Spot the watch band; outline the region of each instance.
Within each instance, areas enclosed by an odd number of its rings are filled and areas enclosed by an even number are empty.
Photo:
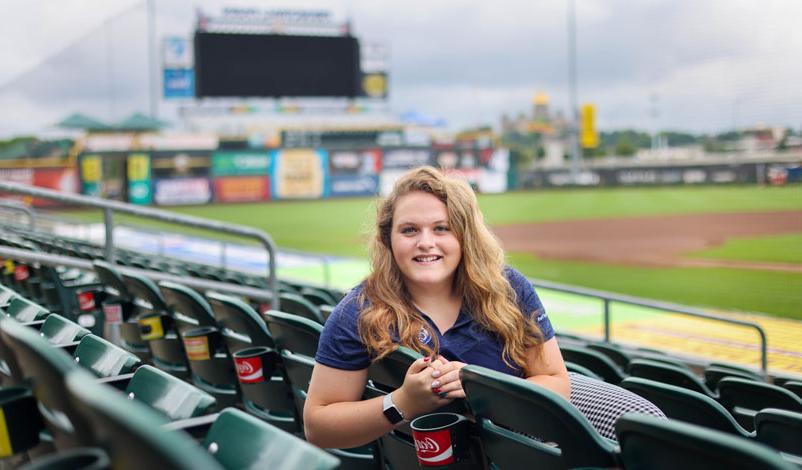
[[[393,402],[392,395],[389,393],[383,397],[383,413],[388,420],[394,425],[403,422],[407,421],[403,413]]]

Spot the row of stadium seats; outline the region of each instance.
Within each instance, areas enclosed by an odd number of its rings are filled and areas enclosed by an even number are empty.
[[[338,460],[296,437],[234,408],[225,408],[218,414],[209,414],[217,407],[215,398],[201,389],[149,365],[143,365],[137,357],[57,314],[48,314],[43,321],[23,323],[11,317],[0,319],[0,352],[5,374],[0,396],[17,400],[2,400],[4,440],[11,443],[8,453],[24,451],[37,444],[41,435],[58,449],[69,449],[78,446],[94,446],[106,450],[114,468],[236,468],[270,466],[285,468],[337,468]],[[29,395],[17,391],[30,387],[39,404],[38,408],[27,406]],[[54,468],[63,464],[64,452],[52,457]],[[201,441],[195,443],[179,430],[185,430]],[[9,304],[18,297],[12,294]],[[19,413],[22,405],[26,413]]]
[[[341,294],[309,286],[287,284],[281,295],[281,310],[262,311],[247,300],[208,291],[203,295],[179,283],[155,282],[145,276],[121,274],[115,266],[96,259],[91,276],[100,287],[92,290],[92,301],[106,311],[99,316],[110,341],[104,341],[64,316],[57,316],[42,307],[25,309],[26,329],[40,328],[39,342],[59,352],[71,346],[74,359],[83,340],[92,336],[109,351],[104,364],[132,363],[123,376],[112,367],[93,372],[95,376],[112,375],[100,392],[92,381],[69,370],[48,381],[67,403],[79,403],[81,392],[98,397],[106,404],[115,400],[104,396],[110,386],[122,390],[115,398],[128,396],[149,412],[135,408],[135,416],[148,416],[157,413],[158,418],[137,421],[114,410],[89,411],[84,421],[98,425],[103,438],[86,443],[104,448],[121,466],[157,465],[154,455],[178,469],[204,458],[211,465],[207,452],[196,453],[197,449],[229,449],[232,429],[209,439],[217,420],[233,414],[271,430],[284,429],[282,436],[303,436],[302,410],[323,320]],[[799,462],[800,413],[762,409],[753,413],[758,431],[722,434],[725,429],[683,417],[668,401],[642,391],[649,380],[632,376],[632,364],[643,362],[672,363],[672,357],[656,352],[641,352],[642,359],[604,343],[595,346],[619,350],[626,363],[619,363],[585,341],[565,341],[563,353],[574,371],[599,376],[652,400],[673,420],[654,420],[644,416],[624,415],[615,426],[620,445],[601,436],[593,424],[592,410],[578,410],[563,399],[525,381],[474,366],[464,368],[462,378],[468,400],[454,402],[444,411],[471,412],[477,421],[473,458],[487,459],[500,468],[571,468],[581,466],[639,468],[673,468],[679,465],[738,468],[789,468],[786,461]],[[409,428],[403,426],[363,448],[328,450],[344,468],[413,468],[418,465]],[[399,387],[409,363],[420,356],[402,348],[370,367],[366,398],[383,394]],[[175,446],[188,449],[185,459],[170,453],[157,442],[172,442],[173,437],[162,437],[161,428],[188,429],[165,421],[185,418],[206,423],[201,430],[189,430],[197,441]],[[570,355],[572,350],[596,352],[617,375]],[[138,373],[140,384],[159,376],[166,385],[129,388]],[[236,465],[213,452],[213,460],[227,468],[250,466],[246,459]],[[6,324],[15,332],[16,323],[10,319],[0,323],[0,343],[6,342]],[[16,282],[17,291],[0,294],[14,300],[30,291]],[[316,462],[338,462],[315,455],[305,467],[314,468]],[[315,302],[308,294],[313,290],[326,299]],[[77,363],[91,369],[92,360],[78,359]],[[186,441],[183,434],[165,430],[166,434]],[[693,373],[684,363],[669,364]],[[37,398],[45,392],[33,387]],[[247,450],[235,452],[247,459]],[[87,405],[72,405],[81,412]]]

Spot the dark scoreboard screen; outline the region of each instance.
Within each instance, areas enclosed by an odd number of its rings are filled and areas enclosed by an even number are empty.
[[[355,97],[361,94],[360,53],[358,40],[351,36],[296,36],[286,35],[195,32],[194,47],[197,97]]]

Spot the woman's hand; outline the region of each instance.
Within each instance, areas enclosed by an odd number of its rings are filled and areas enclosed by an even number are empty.
[[[456,398],[465,398],[465,393],[460,382],[459,372],[466,364],[459,361],[449,361],[440,355],[432,364],[430,377],[433,379],[431,385],[433,393],[445,398],[453,399]]]
[[[449,403],[454,399],[450,396],[442,397],[433,391],[432,384],[433,380],[432,375],[435,366],[431,362],[429,357],[424,357],[413,362],[408,369],[401,387],[393,393],[393,400],[407,419],[409,420],[437,409]],[[434,362],[439,364],[435,367],[442,367],[442,363],[438,363],[439,357]]]

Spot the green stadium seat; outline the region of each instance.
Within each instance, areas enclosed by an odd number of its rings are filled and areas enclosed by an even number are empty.
[[[802,399],[802,381],[788,381],[783,383],[782,387],[790,391]]]
[[[141,326],[147,322],[148,326],[157,328],[147,336],[143,335],[142,339],[148,343],[151,354],[153,365],[171,374],[184,379],[190,379],[189,368],[181,339],[173,325],[173,319],[169,309],[160,291],[155,283],[147,277],[131,274],[123,274],[123,280],[138,309],[136,315]]]
[[[97,383],[80,370],[66,376],[66,387],[69,400],[85,422],[89,423],[92,437],[90,444],[105,448],[111,458],[113,468],[122,470],[145,469],[151,470],[162,469],[192,470],[201,469],[216,469],[225,468],[186,434],[162,428],[168,421],[166,417],[143,404],[126,399],[124,395],[104,384]]]
[[[303,287],[300,292],[301,296],[313,304],[318,307],[325,305],[336,305],[337,301],[328,291],[312,287]]]
[[[10,301],[9,306],[5,310],[7,315],[17,320],[17,321],[25,323],[44,320],[51,312],[37,304],[30,301],[22,297],[15,297]]]
[[[211,395],[196,387],[154,367],[144,364],[135,371],[125,389],[125,393],[128,398],[145,404],[152,409],[159,411],[173,421],[204,415],[212,411],[215,405],[215,398]]]
[[[608,383],[617,384],[626,377],[626,373],[611,359],[602,353],[584,348],[561,344],[560,349],[564,360],[572,362],[585,367],[601,377]]]
[[[644,359],[635,359],[630,363],[629,372],[631,376],[639,377],[685,388],[708,395],[712,398],[717,399],[718,395],[715,391],[711,390],[697,377],[687,369],[656,361]]]
[[[8,349],[16,360],[21,376],[20,382],[30,386],[40,405],[40,410],[56,446],[62,448],[85,444],[91,445],[88,425],[80,415],[76,413],[71,403],[67,399],[64,389],[64,378],[70,372],[78,368],[74,360],[64,351],[53,346],[36,331],[10,318],[0,319],[0,340]]]
[[[0,309],[6,309],[13,298],[19,295],[12,289],[8,288],[4,286],[0,286]]]
[[[279,350],[288,350],[298,354],[302,354],[314,358],[316,353],[319,339],[324,327],[319,323],[304,317],[280,311],[270,310],[264,314],[264,319],[276,345]]]
[[[297,351],[290,349],[281,349],[281,355],[286,373],[286,377],[292,389],[299,421],[303,427],[303,410],[310,381],[315,362],[312,356],[301,350]],[[342,461],[342,468],[355,470],[360,469],[368,470],[378,468],[378,459],[374,456],[378,453],[374,444],[351,449],[326,449]],[[305,342],[317,332],[318,336],[322,326],[310,320],[281,312],[270,311],[265,315],[269,322],[270,313],[280,313],[287,317],[294,317],[289,321],[296,320],[309,327],[310,332],[300,329],[299,340]],[[275,337],[277,344],[282,345],[282,330],[278,330]],[[311,344],[303,345],[303,350],[310,351]],[[316,350],[317,341],[313,343]]]
[[[318,307],[300,295],[292,293],[280,293],[279,295],[281,311],[294,314],[317,322],[323,324],[325,321],[322,316]]]
[[[134,298],[129,291],[121,275],[114,265],[100,260],[94,260],[93,265],[96,274],[103,287],[104,294],[101,299],[102,306],[107,322],[111,320],[115,322],[120,321],[119,327],[120,343],[125,349],[135,354],[145,363],[151,363],[151,354],[148,344],[141,337],[139,324],[136,317],[137,312],[134,303]]]
[[[89,330],[57,314],[50,314],[44,321],[40,329],[41,334],[51,343],[55,345],[63,345],[79,341],[85,336],[91,333]]]
[[[725,468],[729,470],[790,470],[796,467],[785,461],[778,452],[762,444],[743,438],[695,425],[672,420],[662,420],[649,416],[632,413],[621,417],[616,424],[616,430],[621,448],[623,467],[627,469],[672,470],[679,468],[686,470],[704,470],[714,468]]]
[[[282,430],[234,408],[229,408],[222,411],[211,427],[202,444],[225,469],[272,468],[286,470],[328,470],[340,467],[340,461],[328,453]]]
[[[742,437],[754,437],[752,433],[743,428],[725,408],[709,396],[689,389],[638,377],[629,377],[620,382],[621,387],[641,396],[653,403],[665,413],[668,418],[702,426]]]
[[[734,364],[721,362],[710,362],[707,366],[708,368],[713,367],[721,368],[730,370],[741,374],[750,376],[754,380],[765,381],[765,377],[755,370],[742,366]]]
[[[241,401],[233,359],[222,337],[208,301],[194,290],[185,286],[170,282],[160,282],[159,286],[172,316],[178,334],[183,339],[187,362],[191,370],[191,379],[194,384],[216,398],[220,409],[235,405]]]
[[[710,390],[716,390],[719,382],[722,378],[729,377],[738,377],[750,380],[754,380],[764,382],[764,379],[759,375],[753,372],[740,369],[731,368],[726,366],[710,365],[704,369],[704,379],[705,383]]]
[[[318,307],[325,322],[331,314],[335,307],[330,305],[323,305]]]
[[[622,370],[626,370],[627,367],[632,357],[631,355],[625,352],[620,348],[610,343],[588,343],[586,348],[602,353],[609,358]]]
[[[296,414],[292,389],[286,381],[280,356],[275,347],[274,340],[264,321],[250,305],[235,297],[212,292],[208,292],[206,296],[217,320],[223,338],[229,350],[235,358],[239,355],[252,353],[261,355],[261,361],[265,380],[253,383],[243,383],[242,379],[239,384],[246,411],[288,432],[300,432],[300,421]]]
[[[461,370],[460,376],[470,408],[476,419],[485,452],[491,463],[497,468],[531,468],[548,469],[584,467],[616,467],[619,463],[616,443],[601,436],[583,414],[564,398],[553,392],[525,380],[475,365],[468,365]]]
[[[73,355],[75,362],[94,373],[98,378],[110,377],[133,372],[141,363],[138,357],[123,349],[97,336],[90,334],[83,337],[76,348]]]
[[[401,386],[406,375],[406,371],[413,362],[423,356],[418,353],[406,347],[401,346],[380,360],[373,362],[368,369],[368,376],[369,382],[365,392],[365,398],[371,398],[389,393]],[[392,432],[378,438],[378,447],[381,460],[394,469],[406,468],[409,463],[417,460],[411,429],[407,423],[396,427]],[[442,412],[467,413],[466,402],[462,399],[458,399],[435,411]]]
[[[797,412],[802,412],[802,400],[790,391],[778,386],[756,381],[733,377],[728,377],[721,380],[718,385],[719,395],[719,401],[735,418],[743,427],[750,431],[754,430],[754,420],[758,411],[767,408],[777,408]]]
[[[798,413],[774,408],[760,410],[755,417],[756,439],[782,453],[785,459],[797,465],[802,467],[802,413]]]

